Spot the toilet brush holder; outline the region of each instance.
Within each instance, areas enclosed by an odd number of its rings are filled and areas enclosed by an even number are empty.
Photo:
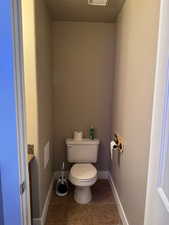
[[[69,188],[68,183],[68,181],[65,175],[65,170],[64,163],[63,161],[62,168],[62,169],[59,177],[57,181],[56,180],[56,185],[55,187],[56,191],[56,195],[62,197],[62,196],[66,196],[68,193],[68,186]]]

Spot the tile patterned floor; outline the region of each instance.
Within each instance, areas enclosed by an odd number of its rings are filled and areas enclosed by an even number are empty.
[[[105,180],[99,180],[92,188],[93,198],[90,203],[85,205],[81,205],[75,202],[73,198],[73,189],[68,196],[64,197],[58,197],[53,193],[51,201],[48,212],[46,225],[122,225],[116,206],[116,204],[113,196],[111,190],[109,183]]]

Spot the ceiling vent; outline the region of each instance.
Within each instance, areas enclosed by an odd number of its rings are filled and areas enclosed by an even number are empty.
[[[88,0],[88,4],[90,5],[99,6],[106,6],[108,2],[108,0]]]

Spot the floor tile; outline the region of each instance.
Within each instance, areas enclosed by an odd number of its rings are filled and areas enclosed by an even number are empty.
[[[81,205],[75,202],[73,196],[73,186],[71,186],[71,191],[67,196],[63,197],[57,197],[53,191],[51,202],[49,206],[46,225],[116,225],[121,224],[120,218],[117,210],[114,198],[112,194],[111,188],[107,180],[99,180],[92,188],[93,199],[90,203],[85,205]]]

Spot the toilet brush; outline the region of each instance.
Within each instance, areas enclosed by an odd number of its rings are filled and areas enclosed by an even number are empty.
[[[65,165],[63,161],[62,165],[61,172],[59,177],[56,183],[56,195],[60,196],[64,196],[68,194],[68,182],[65,176]]]

